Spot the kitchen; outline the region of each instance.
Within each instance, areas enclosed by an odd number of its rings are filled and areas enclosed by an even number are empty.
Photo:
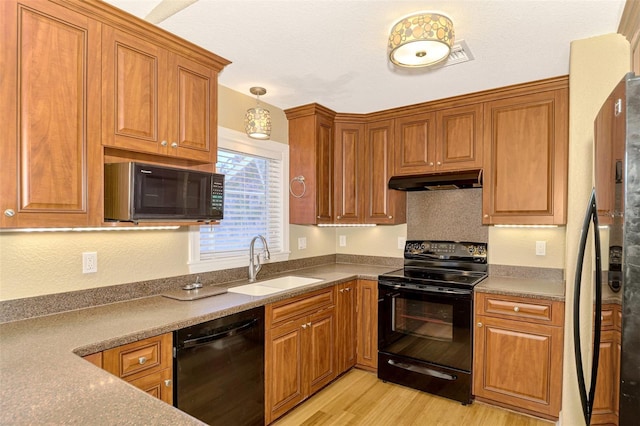
[[[147,231],[143,233],[43,233],[33,234],[3,233],[0,260],[0,276],[2,299],[6,301],[49,295],[136,282],[143,282],[190,274],[188,263],[189,243],[186,228],[172,231]],[[571,271],[575,262],[572,253],[575,238],[568,236],[577,232],[577,220],[571,221],[572,215],[581,217],[585,197],[577,191],[590,174],[586,159],[569,156],[569,171],[568,218],[566,227],[530,230],[487,227],[491,265],[520,266],[566,270],[567,297],[570,293]],[[572,47],[571,72],[570,146],[578,150],[589,151],[593,117],[605,96],[629,68],[627,57],[629,47],[623,39],[614,34],[576,41]],[[336,254],[391,257],[401,259],[403,250],[398,248],[398,237],[407,237],[407,225],[381,226],[374,228],[353,228],[335,229],[291,225],[289,231],[290,260],[295,260]],[[219,126],[243,131],[242,117],[245,110],[255,104],[255,100],[222,86],[219,95]],[[286,141],[287,121],[282,110],[270,105],[273,123],[272,140]],[[99,273],[87,275],[80,274],[79,260],[80,252],[99,252]],[[532,249],[538,240],[547,241],[547,257],[536,256]],[[296,249],[299,238],[307,238],[307,248],[303,250]],[[577,401],[565,396],[563,412]],[[347,245],[343,248],[338,242],[340,234],[346,236]],[[572,391],[565,389],[564,395],[573,395]],[[136,265],[132,268],[130,259],[136,259]],[[410,201],[414,194],[409,194]]]

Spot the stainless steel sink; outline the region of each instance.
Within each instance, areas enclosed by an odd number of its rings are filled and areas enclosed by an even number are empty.
[[[227,292],[236,293],[254,296],[263,296],[272,294],[324,281],[316,278],[293,276],[286,276],[272,279],[250,284],[229,288]]]

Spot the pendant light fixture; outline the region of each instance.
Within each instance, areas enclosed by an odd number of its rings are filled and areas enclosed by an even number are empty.
[[[271,126],[271,119],[269,110],[260,107],[259,100],[259,96],[266,94],[266,89],[261,87],[251,87],[250,92],[256,96],[257,102],[257,106],[253,108],[248,109],[245,116],[245,129],[248,136],[255,139],[265,140],[270,138]]]
[[[389,37],[388,50],[389,59],[396,65],[402,67],[428,67],[439,63],[447,59],[455,39],[453,23],[449,17],[440,13],[428,12],[420,12],[401,19],[393,26]]]

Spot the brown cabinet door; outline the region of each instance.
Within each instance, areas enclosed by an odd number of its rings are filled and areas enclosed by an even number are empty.
[[[364,223],[387,224],[406,223],[406,192],[388,189],[388,183],[393,174],[394,162],[394,120],[385,120],[367,124],[366,129],[365,148],[364,152],[365,166],[364,180],[365,184],[364,193]]]
[[[450,170],[477,169],[482,168],[482,119],[482,103],[438,111],[436,113],[437,132],[436,159],[436,169],[441,171]]]
[[[173,392],[172,369],[168,368],[163,370],[150,374],[129,382],[132,385],[144,391],[150,395],[169,404],[173,404]]]
[[[13,0],[1,1],[0,9],[3,19],[3,33],[0,39],[2,83],[0,89],[0,124],[4,139],[0,146],[2,165],[0,169],[0,227],[79,226],[98,225],[102,222],[100,124],[100,58],[94,53],[100,51],[100,23],[46,1],[17,2]]]
[[[615,176],[615,163],[613,149],[613,136],[612,127],[614,102],[613,97],[609,97],[603,105],[594,123],[594,167],[596,191],[596,201],[598,212],[599,223],[604,225],[613,223]]]
[[[308,316],[308,328],[306,329],[308,342],[305,346],[308,350],[307,357],[305,361],[305,367],[307,374],[308,391],[307,395],[313,394],[330,382],[336,377],[335,340],[335,308],[331,308]]]
[[[333,121],[319,114],[316,118],[316,186],[316,223],[333,223]]]
[[[266,420],[267,424],[292,408],[306,397],[306,386],[304,381],[303,364],[303,358],[306,350],[305,340],[308,321],[304,318],[299,320],[288,322],[271,330],[267,330],[265,378],[266,390],[265,406],[266,410]]]
[[[350,281],[336,286],[337,291],[336,302],[336,341],[337,375],[345,372],[356,364],[356,327],[357,323],[356,316],[357,292],[357,281]]]
[[[559,89],[485,103],[484,109],[484,165],[483,224],[532,224],[555,225],[566,223],[567,168],[568,148],[568,89]]]
[[[168,64],[167,51],[154,44],[108,26],[104,26],[102,55],[103,67],[102,75],[103,85],[103,145],[110,146],[137,152],[158,153],[162,146],[170,144],[166,109],[168,93],[167,76]]]
[[[335,123],[335,145],[334,149],[335,169],[334,189],[335,193],[335,223],[362,223],[364,194],[363,187],[364,164],[365,160],[363,153],[364,124],[356,123]]]
[[[207,162],[215,162],[217,157],[216,145],[217,117],[217,74],[209,68],[177,55],[172,55],[170,59],[171,67],[170,87],[173,92],[169,94],[169,113],[168,117],[170,141],[165,149],[168,155]]]
[[[377,281],[369,280],[358,280],[357,303],[357,365],[370,370],[377,370],[378,353],[377,349],[378,339],[377,333],[378,329],[378,288]]]
[[[617,331],[609,330],[611,331],[603,331],[601,335],[598,370],[591,425],[602,424],[618,424],[618,415],[617,417],[619,387],[617,379],[619,372],[619,359],[618,352],[619,336],[616,338]]]
[[[394,175],[409,175],[426,173],[435,171],[435,158],[436,120],[435,113],[427,113],[405,117],[395,119],[395,164]]]
[[[481,316],[476,316],[476,323],[474,341],[474,373],[473,388],[475,396],[557,418],[561,404],[563,345],[563,328]]]

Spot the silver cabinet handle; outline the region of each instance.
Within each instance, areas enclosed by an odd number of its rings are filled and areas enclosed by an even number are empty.
[[[442,164],[439,160],[437,163],[437,165],[441,165]]]
[[[514,309],[515,312],[519,312],[520,308],[517,306],[515,306]]]
[[[349,287],[345,289],[345,291],[350,292],[351,291],[351,287],[350,289]]]
[[[176,148],[178,147],[178,143],[176,142],[172,142],[171,145],[172,148]]]
[[[388,219],[393,219],[393,217],[394,216],[390,215],[389,214]]]
[[[161,146],[166,147],[168,144],[169,143],[165,140],[164,140],[160,142]]]
[[[4,215],[7,217],[11,217],[15,216],[16,213],[15,212],[13,209],[7,209],[4,211]]]
[[[144,365],[146,363],[147,359],[146,357],[142,356],[143,357],[139,357],[138,361],[140,365]]]
[[[303,324],[302,327],[304,329],[308,328],[307,327],[307,324]]]
[[[173,382],[169,379],[168,379],[164,381],[164,383],[166,387],[170,387],[172,383]]]
[[[339,291],[340,293],[344,293],[345,289],[340,289]]]
[[[307,325],[309,327],[311,327],[312,323],[310,322],[308,322]]]
[[[482,322],[478,322],[477,325],[479,327],[483,327],[483,323]]]
[[[431,162],[430,161],[429,166],[434,166],[434,164],[435,163]]]

